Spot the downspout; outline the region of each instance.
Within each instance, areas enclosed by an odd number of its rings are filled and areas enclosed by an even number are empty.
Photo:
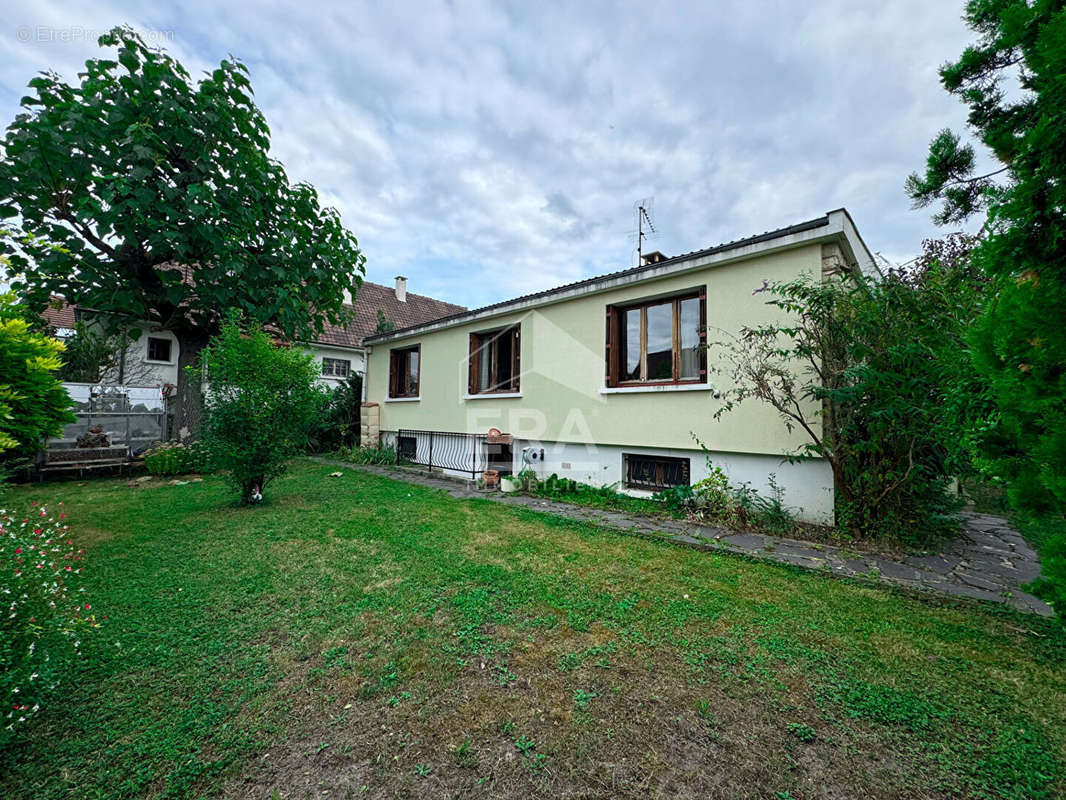
[[[372,351],[372,346],[368,346],[364,348],[364,361],[361,385],[361,403],[366,403],[368,396],[368,390],[367,386],[369,370],[368,369],[368,363],[369,357]]]

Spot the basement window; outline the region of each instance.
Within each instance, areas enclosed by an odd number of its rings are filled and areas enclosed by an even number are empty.
[[[690,481],[690,459],[623,453],[625,486],[629,488],[658,491],[681,485],[688,485]]]
[[[397,454],[400,459],[407,461],[414,461],[417,453],[417,439],[413,436],[397,436],[396,443]]]
[[[469,394],[517,393],[520,389],[520,325],[493,331],[471,334],[469,344],[469,365],[468,388]]]

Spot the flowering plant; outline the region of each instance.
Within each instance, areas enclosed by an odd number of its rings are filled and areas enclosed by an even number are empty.
[[[79,652],[82,634],[88,629],[99,627],[81,584],[84,551],[76,547],[62,511],[51,515],[45,506],[33,503],[29,511],[21,514],[0,508],[0,743],[12,737],[20,726],[38,711],[46,694],[58,684],[64,662]]]

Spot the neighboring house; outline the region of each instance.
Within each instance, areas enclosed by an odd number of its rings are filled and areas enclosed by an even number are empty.
[[[353,373],[362,374],[365,370],[364,338],[377,330],[381,319],[396,327],[407,327],[465,311],[464,307],[406,291],[406,278],[399,275],[393,288],[365,281],[357,292],[354,304],[346,305],[355,317],[345,326],[328,324],[316,341],[299,344],[315,356],[322,366],[322,382],[327,385],[337,385]],[[149,323],[135,322],[130,324],[141,329],[141,335],[133,341],[117,361],[119,365],[104,376],[105,382],[141,386],[177,385],[179,343],[173,333],[154,329]],[[75,324],[80,320],[90,321],[93,313],[64,303],[46,310],[43,316],[58,338],[73,336]]]
[[[872,271],[875,263],[844,209],[796,225],[673,258],[650,253],[640,266],[363,339],[370,351],[367,374],[364,442],[382,438],[411,460],[473,479],[486,467],[505,472],[531,468],[543,478],[552,474],[598,485],[617,484],[632,494],[648,494],[673,485],[694,483],[708,475],[703,445],[712,464],[725,470],[733,483],[748,483],[761,494],[770,491],[771,475],[784,492],[784,502],[809,521],[832,520],[833,482],[828,464],[816,459],[791,464],[784,458],[805,440],[799,431],[789,433],[772,408],[751,399],[716,421],[713,415],[720,407],[714,351],[705,345],[777,318],[782,314],[755,291],[767,282],[788,281],[806,274],[823,279],[846,265]]]
[[[323,380],[330,383],[338,383],[346,379],[351,372],[364,374],[366,357],[363,340],[377,331],[381,322],[394,328],[405,328],[466,311],[465,307],[406,291],[406,277],[396,276],[394,288],[365,281],[356,293],[355,304],[348,307],[354,311],[354,318],[345,326],[328,325],[316,341],[305,345],[323,365]]]

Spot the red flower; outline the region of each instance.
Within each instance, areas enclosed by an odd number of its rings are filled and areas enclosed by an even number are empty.
[[[91,608],[91,604],[86,603],[84,606],[85,611],[86,610],[90,610]]]
[[[35,528],[34,531],[35,534],[40,534],[42,531],[42,529],[40,528]]]
[[[20,554],[23,552],[21,547],[17,548],[14,551],[15,554]]]
[[[65,567],[65,571],[72,571],[72,569],[69,565]]]
[[[60,513],[59,518],[61,519],[65,519],[66,517],[65,513]]]

